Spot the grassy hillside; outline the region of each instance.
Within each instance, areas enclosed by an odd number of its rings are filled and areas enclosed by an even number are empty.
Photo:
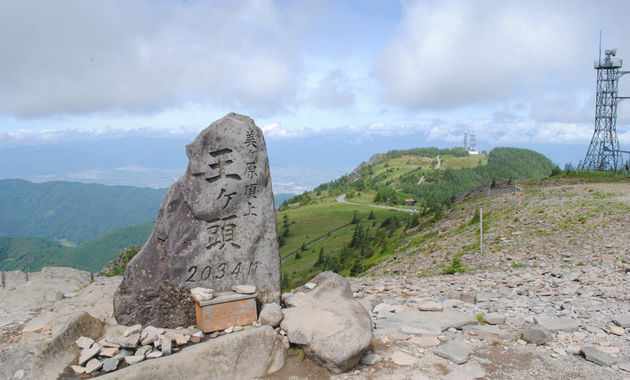
[[[141,245],[145,243],[153,228],[153,222],[147,222],[139,225],[127,227],[105,234],[76,247],[64,247],[58,242],[47,239],[34,237],[13,237],[0,236],[0,270],[10,270],[37,271],[46,266],[64,266],[96,272],[102,268],[111,260],[117,258],[121,249],[135,245]]]
[[[548,176],[554,167],[551,161],[539,153],[524,149],[510,148],[496,148],[488,154],[470,155],[463,149],[420,148],[403,151],[393,151],[383,155],[374,156],[369,163],[363,163],[352,173],[286,201],[278,214],[278,230],[283,260],[283,290],[302,284],[316,274],[324,270],[331,270],[346,275],[357,275],[391,257],[410,232],[426,228],[442,218],[443,213],[456,197],[484,183],[501,178],[532,178]],[[337,202],[337,197],[343,193],[352,205]],[[426,242],[429,237],[422,235],[416,238],[417,245]],[[389,210],[371,207],[375,205],[389,206],[400,210]],[[413,198],[418,204],[407,204],[404,200]]]
[[[166,193],[166,189],[154,189],[125,186],[111,186],[65,182],[34,183],[22,180],[0,180],[0,235],[12,237],[30,236],[56,240],[71,245],[78,245],[101,235],[120,228],[141,223],[155,219],[160,205]]]
[[[520,191],[487,196],[482,192],[467,200],[456,203],[445,209],[439,219],[406,231],[400,243],[393,249],[394,253],[380,264],[369,269],[367,273],[389,274],[415,277],[420,276],[446,274],[492,268],[509,268],[516,269],[529,266],[537,266],[546,261],[556,265],[573,266],[577,269],[589,262],[595,265],[603,260],[626,262],[630,260],[627,244],[630,232],[626,227],[630,221],[630,178],[585,173],[579,176],[564,176],[530,180],[519,184]],[[483,250],[480,245],[480,209],[483,209]]]
[[[327,199],[302,207],[284,209],[277,213],[278,227],[283,274],[283,289],[289,289],[302,284],[321,271],[330,270],[347,275],[355,275],[390,254],[391,241],[402,231],[410,220],[409,214],[405,212],[372,208],[368,206],[358,206],[336,203],[335,199]]]
[[[501,178],[535,178],[548,176],[554,167],[553,163],[543,155],[527,149],[511,148],[495,148],[488,154],[470,155],[462,149],[448,149],[425,148],[390,152],[378,162],[373,164],[362,164],[353,174],[323,185],[316,190],[327,190],[334,193],[347,193],[350,199],[357,193],[371,192],[374,197],[371,202],[395,205],[404,203],[405,198],[413,198],[419,202],[419,206],[433,208],[451,200],[456,196],[486,182]],[[436,154],[431,158],[429,154]]]

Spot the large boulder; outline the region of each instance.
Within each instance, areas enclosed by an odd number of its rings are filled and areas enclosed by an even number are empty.
[[[237,284],[255,285],[258,291],[257,298],[258,305],[280,301],[280,259],[277,241],[275,212],[266,147],[262,132],[249,117],[231,113],[204,129],[186,149],[189,160],[187,171],[169,190],[162,204],[151,236],[142,249],[128,265],[123,280],[114,297],[114,312],[119,323],[127,325],[138,323],[164,327],[186,326],[195,323],[194,309],[190,288],[201,287],[224,291]]]
[[[21,336],[21,341],[19,345],[11,346],[8,350],[0,352],[0,378],[5,379],[21,378],[26,379],[56,379],[70,362],[78,356],[79,350],[75,343],[77,339],[83,336],[95,339],[101,336],[104,330],[104,326],[102,322],[94,318],[85,312],[78,312],[70,316],[63,316],[63,326],[57,331],[53,330],[53,335],[44,335],[36,333],[26,333]]]
[[[266,376],[280,370],[284,365],[284,348],[278,336],[269,325],[256,328],[250,328],[239,332],[226,335],[184,348],[182,352],[153,360],[146,360],[128,367],[100,377],[101,380],[118,379],[145,379],[149,380],[192,379],[250,379]]]
[[[302,287],[283,295],[283,301],[286,307],[283,311],[284,317],[281,323],[281,327],[287,334],[290,343],[300,345],[311,359],[334,373],[344,372],[356,366],[362,356],[368,348],[372,337],[372,322],[369,314],[361,304],[353,298],[352,291],[347,280],[340,275],[330,272],[322,272],[309,282],[316,285],[311,289]]]

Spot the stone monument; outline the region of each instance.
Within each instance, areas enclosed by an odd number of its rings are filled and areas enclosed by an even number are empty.
[[[197,287],[211,288],[216,291],[228,290],[237,284],[254,285],[257,289],[257,304],[279,302],[281,282],[281,266],[277,238],[275,212],[266,146],[262,132],[248,116],[230,113],[204,130],[185,148],[189,161],[187,171],[169,190],[161,206],[153,231],[146,244],[128,265],[122,282],[114,295],[114,313],[119,323],[129,325],[138,323],[170,328],[193,325],[195,321],[195,308],[189,289]]]

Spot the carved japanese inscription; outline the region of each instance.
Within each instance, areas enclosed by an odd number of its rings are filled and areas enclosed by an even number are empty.
[[[250,284],[258,287],[258,303],[277,302],[280,294],[280,260],[277,243],[274,206],[266,147],[262,132],[249,117],[235,114],[229,114],[204,130],[186,149],[189,160],[187,171],[170,189],[162,205],[152,234],[146,244],[129,265],[114,298],[114,310],[119,323],[127,324],[140,323],[166,327],[194,324],[194,310],[188,289],[201,286],[221,291],[229,289],[235,284]]]

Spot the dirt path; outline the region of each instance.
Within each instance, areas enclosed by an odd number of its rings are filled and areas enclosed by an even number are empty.
[[[413,209],[408,209],[398,208],[390,206],[386,206],[369,204],[365,204],[349,202],[350,201],[345,200],[346,194],[341,194],[343,195],[338,196],[336,200],[339,203],[358,206],[364,206],[377,208],[390,210],[406,212],[413,213],[420,213],[420,211]]]

